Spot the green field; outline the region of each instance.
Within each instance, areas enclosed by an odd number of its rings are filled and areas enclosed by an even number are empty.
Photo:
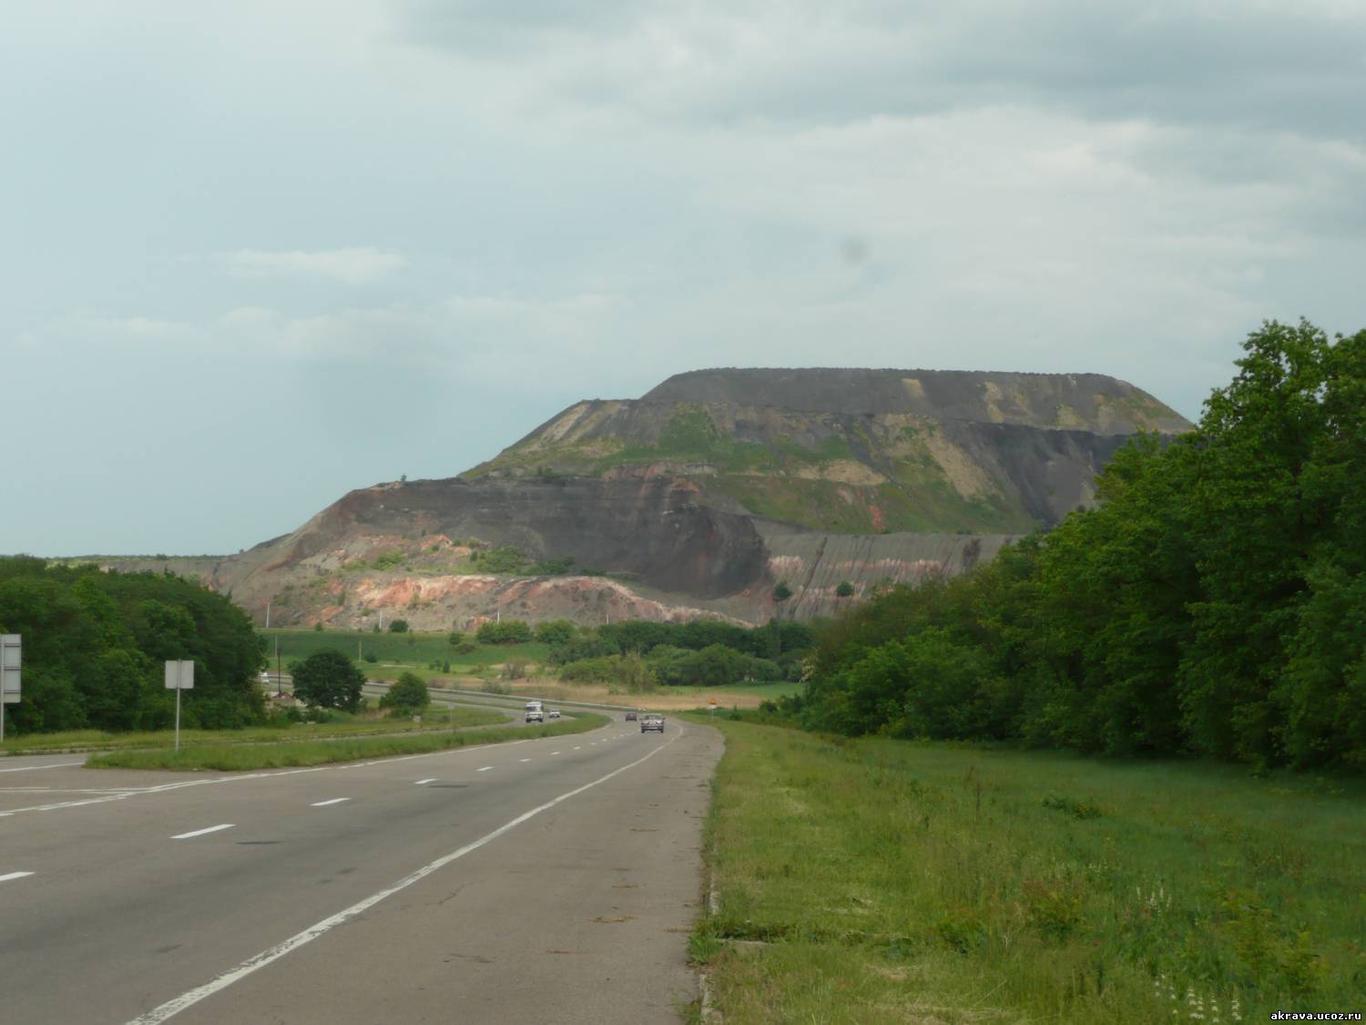
[[[185,746],[180,750],[120,750],[94,756],[87,763],[88,767],[107,768],[240,771],[289,767],[300,767],[386,757],[430,753],[453,748],[584,732],[609,722],[606,717],[594,714],[581,714],[542,726],[514,729],[498,728],[455,731],[429,730],[406,735],[294,741],[270,744]]]
[[[877,739],[847,741],[718,718],[727,740],[708,830],[708,855],[720,911],[701,920],[693,939],[694,957],[709,966],[713,993],[726,1023],[1081,1023],[1258,1022],[1277,1009],[1361,1010],[1366,974],[1366,786],[1308,777],[1252,778],[1245,769],[1196,763],[1099,761],[1072,756]]]
[[[236,730],[181,730],[182,746],[276,743],[448,729],[453,725],[460,727],[491,725],[508,718],[495,710],[457,706],[452,710],[432,708],[427,723],[419,724],[407,719],[354,718],[343,722],[252,727]],[[81,730],[8,737],[0,749],[0,755],[27,755],[70,750],[91,751],[133,748],[162,748],[174,745],[174,730],[115,732]]]
[[[451,663],[451,675],[475,675],[482,669],[512,659],[543,662],[550,646],[536,642],[506,645],[477,645],[476,651],[457,654],[446,633],[378,633],[362,631],[328,631],[272,629],[257,631],[263,637],[270,671],[275,672],[276,639],[286,672],[291,660],[303,658],[321,650],[338,650],[356,659],[364,671],[372,677],[392,669],[424,669],[433,661]],[[369,654],[377,657],[375,664],[364,660]]]

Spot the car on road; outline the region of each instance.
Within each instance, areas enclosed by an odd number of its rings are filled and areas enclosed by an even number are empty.
[[[539,700],[533,700],[527,702],[525,706],[525,723],[538,722],[544,722],[544,714],[543,703]]]
[[[641,732],[654,731],[664,733],[664,716],[657,714],[647,714],[639,720]]]
[[[637,721],[637,712],[633,710],[626,712],[625,717],[625,721]]]
[[[549,719],[558,719],[562,716],[558,709],[550,709],[547,714]]]

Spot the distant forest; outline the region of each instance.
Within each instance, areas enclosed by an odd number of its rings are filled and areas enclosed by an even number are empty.
[[[806,694],[787,705],[807,727],[853,735],[875,732],[907,737],[1015,740],[1115,755],[1190,753],[1265,765],[1366,767],[1366,331],[1333,339],[1304,321],[1293,327],[1270,322],[1247,339],[1236,379],[1209,397],[1196,430],[1173,441],[1141,436],[1118,454],[1099,477],[1099,507],[1073,513],[1056,529],[1018,542],[969,576],[884,593],[823,630]]]
[[[164,688],[164,660],[191,659],[195,662],[194,688],[183,693],[183,723],[189,727],[236,728],[264,718],[263,700],[254,680],[263,660],[260,643],[248,617],[229,600],[183,578],[169,575],[107,573],[91,567],[48,566],[43,559],[20,556],[0,558],[0,632],[23,635],[22,700],[4,711],[18,733],[91,728],[107,730],[158,729],[173,724],[175,695]]]

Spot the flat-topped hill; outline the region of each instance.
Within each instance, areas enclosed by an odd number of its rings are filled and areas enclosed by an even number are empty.
[[[675,375],[641,397],[640,403],[682,403],[777,407],[796,411],[859,414],[909,414],[921,417],[1023,425],[1045,428],[1086,430],[1102,434],[1131,434],[1141,430],[1174,433],[1189,429],[1190,423],[1151,395],[1123,381],[1105,375],[839,368],[762,369],[758,368],[704,369]]]
[[[1009,538],[1055,524],[1072,509],[1093,501],[1096,473],[1137,430],[1172,434],[1190,427],[1179,415],[1139,388],[1103,375],[840,369],[717,369],[676,375],[636,400],[585,400],[571,406],[489,461],[453,479],[385,483],[352,491],[291,533],[193,571],[262,618],[268,606],[275,622],[365,627],[398,614],[422,629],[463,628],[487,616],[598,622],[630,616],[660,619],[714,614],[760,623],[775,614],[774,587],[781,580],[792,591],[784,615],[828,615],[884,583],[961,572],[994,555]]]

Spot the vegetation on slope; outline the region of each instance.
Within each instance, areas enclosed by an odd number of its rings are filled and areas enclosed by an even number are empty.
[[[969,576],[912,590],[897,589],[850,613],[823,636],[801,713],[808,726],[845,733],[946,738],[1022,738],[1043,745],[1122,754],[1188,752],[1266,764],[1366,766],[1366,331],[1333,341],[1307,323],[1292,327],[1271,323],[1249,337],[1236,380],[1210,397],[1198,430],[1167,445],[1145,436],[1117,455],[1099,479],[1101,507],[1074,513],[1054,531],[1017,544]]]

